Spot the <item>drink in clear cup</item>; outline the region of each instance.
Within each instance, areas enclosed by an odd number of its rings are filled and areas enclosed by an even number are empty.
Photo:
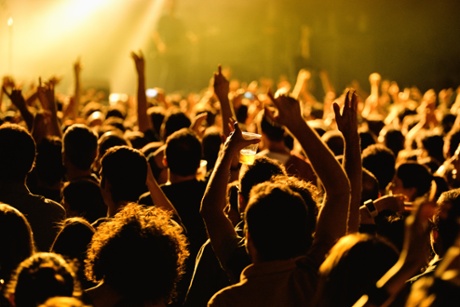
[[[254,144],[252,144],[247,146],[240,150],[240,154],[239,161],[240,162],[244,164],[250,164],[250,165],[254,163],[256,152],[257,154],[258,147],[258,143]],[[258,134],[249,132],[242,132],[244,138],[247,139],[260,139],[262,135]]]

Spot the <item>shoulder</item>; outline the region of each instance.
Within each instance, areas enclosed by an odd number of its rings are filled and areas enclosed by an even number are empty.
[[[241,305],[241,300],[245,298],[240,297],[240,289],[241,285],[242,284],[238,283],[224,288],[215,293],[208,302],[208,306],[236,306]]]

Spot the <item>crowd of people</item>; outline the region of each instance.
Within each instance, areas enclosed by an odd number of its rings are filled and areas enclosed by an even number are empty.
[[[73,64],[75,91],[69,98],[58,91],[59,79],[39,80],[38,85],[27,88],[11,76],[2,78],[0,137],[0,306],[91,306],[95,307],[188,306],[455,306],[460,303],[460,176],[460,90],[450,88],[422,92],[415,87],[401,89],[397,82],[373,73],[369,75],[370,93],[356,83],[341,92],[336,92],[325,71],[321,73],[324,97],[312,96],[311,71],[300,70],[295,84],[265,80],[246,83],[232,77],[230,71],[218,66],[208,86],[198,93],[170,93],[154,88],[155,95],[148,95],[144,56],[140,51],[131,53],[137,87],[126,99],[114,100],[94,90],[83,91],[80,59]],[[258,152],[252,164],[240,163],[240,149],[258,143]],[[261,139],[244,139],[243,130],[261,134]]]

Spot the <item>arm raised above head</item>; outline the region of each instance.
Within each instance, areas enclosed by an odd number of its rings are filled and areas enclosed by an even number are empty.
[[[272,99],[277,109],[275,110],[266,109],[269,118],[286,127],[300,143],[314,170],[323,185],[325,193],[321,210],[316,229],[315,239],[313,244],[316,246],[321,246],[321,252],[317,253],[318,259],[323,257],[330,247],[334,244],[337,239],[346,234],[348,214],[348,210],[350,201],[350,183],[344,170],[331,151],[321,139],[314,129],[310,127],[302,117],[299,102],[294,98],[283,95]]]
[[[233,240],[234,243],[237,243],[238,237],[233,225],[229,218],[225,215],[224,211],[227,204],[227,187],[229,182],[231,165],[234,158],[238,156],[240,150],[248,145],[259,142],[259,139],[245,140],[237,122],[234,122],[234,130],[227,139],[220,152],[213,171],[211,175],[205,192],[202,201],[200,211],[204,221],[210,241],[216,255],[221,263],[225,264],[228,256],[226,252],[226,243]]]
[[[358,104],[358,97],[353,89],[346,92],[343,108],[342,107],[342,112],[338,103],[336,101],[333,105],[334,112],[337,125],[343,136],[345,141],[344,167],[350,181],[351,191],[351,197],[349,210],[348,227],[347,232],[357,232],[359,228],[359,208],[361,203],[362,179],[362,166],[361,155],[360,138],[358,132],[358,118],[357,114]]]

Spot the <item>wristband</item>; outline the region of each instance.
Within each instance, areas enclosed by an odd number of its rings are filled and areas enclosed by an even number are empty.
[[[366,201],[365,200],[364,205],[367,209],[372,218],[375,218],[378,214],[378,210],[376,208],[372,199],[370,199]]]

